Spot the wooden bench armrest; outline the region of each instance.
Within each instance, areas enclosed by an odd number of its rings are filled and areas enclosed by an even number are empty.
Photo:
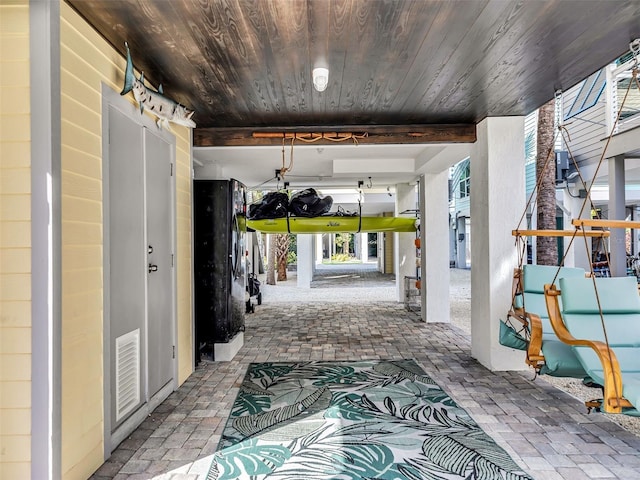
[[[540,318],[537,314],[527,313],[526,317],[529,323],[530,337],[529,345],[527,351],[527,363],[536,368],[540,362],[545,361],[541,351],[543,327],[542,329],[542,322]]]
[[[619,363],[615,354],[605,343],[597,340],[577,339],[569,332],[564,323],[560,309],[558,299],[560,292],[555,285],[546,284],[544,288],[545,296],[545,300],[551,324],[556,335],[563,343],[574,346],[590,347],[597,355],[602,365],[605,380],[604,391],[604,397],[602,407],[605,412],[610,413],[621,413],[623,407],[632,407],[631,403],[622,397],[622,378]]]

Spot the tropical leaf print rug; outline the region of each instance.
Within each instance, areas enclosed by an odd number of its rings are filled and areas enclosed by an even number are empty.
[[[459,479],[473,480],[494,479],[514,480],[530,479],[500,447],[412,360],[390,361],[272,363],[250,364],[208,474],[208,480],[229,479],[408,479],[412,480]]]

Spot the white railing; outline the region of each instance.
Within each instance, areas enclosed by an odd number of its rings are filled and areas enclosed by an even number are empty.
[[[635,111],[636,113],[620,119],[615,129],[614,133],[620,133],[635,127],[640,126],[640,92],[635,81],[632,77],[632,69],[637,66],[637,60],[635,58],[619,66],[612,64],[607,70],[607,85],[606,118],[607,132],[610,132],[618,115],[619,109],[626,93],[627,89],[626,84],[624,87],[617,85],[621,82],[630,80],[632,84],[625,102],[624,107],[625,111]]]

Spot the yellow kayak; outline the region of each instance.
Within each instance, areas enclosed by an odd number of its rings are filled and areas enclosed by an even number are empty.
[[[300,217],[295,217],[246,221],[247,227],[259,231],[267,233],[345,233],[368,232],[416,232],[416,218],[406,217],[386,217],[372,216],[368,217],[350,216],[321,216],[312,218]]]

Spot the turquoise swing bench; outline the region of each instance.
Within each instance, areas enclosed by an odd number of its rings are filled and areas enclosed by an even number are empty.
[[[622,413],[640,417],[640,296],[636,277],[595,277],[592,264],[588,277],[583,269],[535,265],[525,265],[514,274],[513,300],[509,315],[517,318],[524,325],[529,337],[526,343],[527,363],[543,374],[590,379],[594,383],[602,386],[603,398],[586,402],[586,406],[610,413]],[[607,158],[606,151],[620,118],[618,114],[589,185],[579,174],[586,195],[577,219],[572,220],[573,232],[558,230],[516,230],[512,232],[521,246],[520,266],[526,253],[526,243],[522,242],[522,236],[572,236],[570,245],[577,236],[584,237],[585,245],[589,250],[587,237],[606,237],[610,233],[604,229],[640,229],[640,222],[634,221],[582,218],[590,201],[590,192],[603,160]],[[633,54],[632,81],[628,84],[619,113],[624,105],[632,84],[640,90],[640,83],[637,76],[640,52],[639,44],[635,40],[629,47]],[[535,193],[540,184],[539,179],[519,223],[520,227]],[[550,160],[554,148],[550,148],[543,169]],[[568,151],[579,175],[578,164]],[[557,131],[566,132],[560,125]]]
[[[515,297],[516,301],[515,309],[525,316],[529,324],[530,336],[526,360],[539,374],[560,377],[585,378],[587,374],[570,346],[559,340],[554,331],[548,316],[545,300],[544,289],[545,284],[552,283],[555,277],[562,278],[568,277],[585,278],[585,270],[580,268],[560,267],[527,264],[522,266],[521,280],[522,294]]]
[[[560,278],[559,289],[554,285],[546,285],[544,294],[550,322],[558,338],[571,349],[589,377],[603,386],[603,399],[586,402],[588,408],[596,408],[609,413],[623,413],[639,417],[640,397],[640,299],[636,277],[596,278],[581,278],[576,276]]]
[[[516,318],[523,326],[528,338],[522,349],[526,351],[526,363],[534,369],[537,374],[558,377],[582,378],[585,383],[592,382],[570,346],[565,344],[557,337],[550,321],[545,300],[544,285],[553,283],[559,278],[585,278],[587,272],[581,268],[526,264],[522,264],[526,247],[523,237],[534,236],[550,236],[555,237],[574,236],[576,231],[566,230],[513,230],[512,234],[520,245],[520,256],[521,266],[514,271],[512,294],[512,305],[508,316]],[[604,238],[609,236],[609,232],[599,231],[582,232],[584,236]],[[501,329],[511,328],[516,330],[511,326],[501,325]],[[505,342],[500,341],[503,345],[510,346]]]

